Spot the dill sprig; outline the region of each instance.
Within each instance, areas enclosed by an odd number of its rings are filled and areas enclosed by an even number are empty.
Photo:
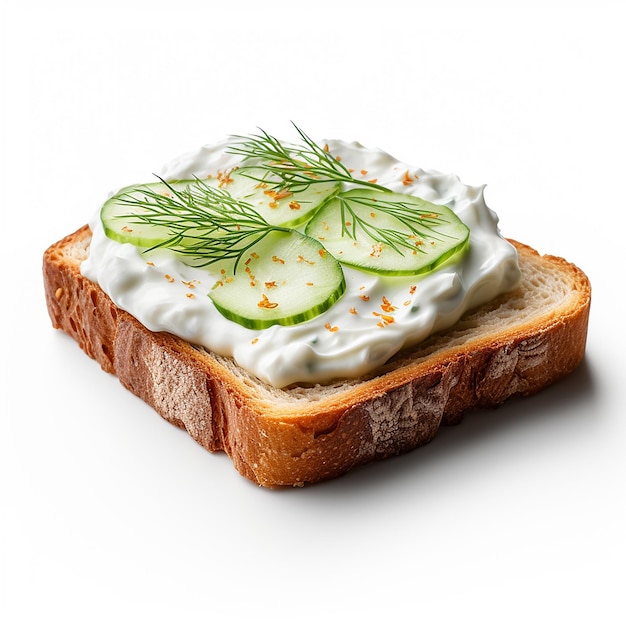
[[[274,178],[276,189],[288,189],[294,193],[308,189],[312,185],[318,183],[348,183],[383,190],[387,188],[372,182],[355,179],[349,169],[327,150],[317,144],[303,131],[294,124],[294,127],[302,140],[301,144],[284,143],[260,128],[260,133],[247,136],[234,136],[236,142],[229,147],[228,153],[244,157],[244,165],[240,168],[240,172],[256,180],[267,180],[258,178],[250,172],[256,165],[245,165],[246,161],[253,160]]]
[[[341,191],[336,196],[341,206],[342,236],[347,236],[354,240],[358,240],[357,227],[373,240],[387,245],[403,256],[402,248],[416,250],[414,240],[407,239],[407,234],[379,227],[356,213],[351,204],[361,204],[391,215],[407,228],[412,238],[437,238],[436,227],[444,224],[440,216],[431,212],[421,212],[408,202],[385,199],[385,195],[395,193],[376,182],[355,178],[347,167],[326,149],[321,147],[297,126],[292,124],[303,142],[299,144],[284,143],[260,128],[260,134],[253,134],[247,137],[235,136],[236,142],[228,149],[230,153],[244,157],[240,172],[256,180],[263,180],[253,173],[258,166],[271,174],[275,188],[299,191],[319,183],[346,183],[353,186],[378,190],[381,194],[375,199],[365,197],[345,196]],[[345,223],[351,223],[353,227],[347,227]],[[351,214],[348,220],[346,214]]]
[[[132,222],[166,227],[172,236],[151,247],[148,251],[158,248],[167,248],[181,255],[195,257],[198,268],[227,259],[234,259],[234,272],[247,251],[273,231],[290,232],[290,229],[269,224],[249,203],[236,199],[223,189],[211,186],[197,177],[183,189],[176,189],[162,178],[157,177],[167,188],[167,194],[145,187],[142,191],[143,197],[126,194],[119,195],[118,202],[127,206],[137,208],[141,211],[122,216]]]
[[[446,224],[442,215],[435,212],[422,211],[409,201],[397,200],[398,194],[375,182],[355,178],[347,167],[325,148],[321,147],[294,124],[302,142],[298,144],[284,143],[264,131],[247,137],[237,136],[226,152],[244,157],[237,172],[280,190],[288,190],[293,193],[304,191],[318,183],[341,183],[376,191],[372,197],[339,191],[335,196],[340,202],[341,235],[356,241],[365,237],[388,246],[402,256],[404,250],[421,250],[415,243],[421,238],[432,240],[456,236],[437,231]],[[165,194],[145,186],[143,196],[126,194],[119,197],[117,202],[141,210],[122,217],[132,222],[166,227],[171,236],[148,249],[167,248],[181,255],[193,257],[200,268],[225,259],[234,259],[234,272],[247,251],[273,231],[290,232],[290,228],[272,225],[249,203],[232,196],[227,190],[210,185],[197,177],[181,190],[159,178],[168,190]],[[376,224],[365,216],[376,213],[387,213],[397,221],[398,230]],[[369,211],[359,211],[359,205],[367,207]]]
[[[453,236],[439,232],[438,228],[447,223],[441,215],[425,210],[419,209],[409,202],[399,201],[388,201],[381,195],[377,197],[356,196],[352,195],[348,197],[341,193],[337,195],[340,205],[341,234],[357,241],[359,228],[368,237],[374,241],[387,245],[399,254],[403,255],[402,247],[412,251],[425,252],[415,243],[424,240],[442,240]],[[362,213],[355,211],[354,205],[364,206],[373,211],[386,213],[394,218],[407,229],[399,232],[395,229],[380,227],[373,222],[364,218]]]

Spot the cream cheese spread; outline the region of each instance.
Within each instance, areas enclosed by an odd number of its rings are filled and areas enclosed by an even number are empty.
[[[146,254],[132,244],[113,241],[105,235],[98,211],[90,225],[93,233],[89,257],[81,266],[82,274],[100,286],[119,308],[128,311],[151,331],[165,331],[224,356],[232,357],[240,367],[277,388],[296,383],[324,383],[334,379],[359,377],[380,366],[401,349],[417,344],[433,333],[449,328],[468,310],[485,303],[515,287],[520,278],[516,249],[500,235],[497,216],[484,202],[484,188],[465,185],[455,176],[409,166],[380,150],[335,140],[324,142],[332,153],[360,177],[374,180],[393,191],[418,196],[428,201],[450,207],[470,229],[469,249],[461,256],[455,257],[435,271],[422,276],[392,277],[368,273],[343,266],[347,287],[344,296],[326,312],[309,321],[293,326],[276,325],[263,330],[250,330],[223,317],[206,294],[219,278],[212,266],[200,269],[183,264],[170,251],[160,250]],[[226,172],[237,166],[241,157],[226,153],[230,141],[226,140],[182,156],[165,166],[159,175],[166,180],[201,178]]]

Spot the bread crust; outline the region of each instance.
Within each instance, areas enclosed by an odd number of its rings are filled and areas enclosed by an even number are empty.
[[[91,233],[87,225],[48,248],[42,261],[47,307],[53,326],[73,336],[82,350],[168,421],[184,429],[208,451],[226,451],[241,474],[259,485],[271,487],[312,483],[339,476],[356,466],[400,454],[430,442],[442,424],[456,424],[469,409],[498,406],[511,396],[533,394],[570,373],[584,358],[591,297],[590,282],[581,270],[557,256],[542,256],[526,245],[512,241],[518,251],[523,273],[531,274],[536,270],[554,274],[564,286],[559,303],[517,322],[481,331],[481,321],[513,306],[509,294],[466,316],[451,330],[431,338],[413,350],[401,353],[379,371],[356,381],[345,381],[331,385],[273,391],[229,361],[167,333],[152,333],[128,313],[117,308],[101,288],[80,274],[80,261],[87,257]],[[516,294],[522,304],[526,294]]]

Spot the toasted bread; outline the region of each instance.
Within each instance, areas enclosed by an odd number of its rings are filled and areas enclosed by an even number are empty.
[[[516,289],[467,314],[454,327],[396,355],[382,367],[367,376],[324,384],[275,388],[250,375],[231,360],[168,334],[151,332],[128,313],[117,308],[101,288],[81,275],[80,264],[88,255],[91,233],[87,225],[48,248],[44,255],[43,268],[47,305],[53,326],[70,334],[85,352],[168,421],[184,429],[208,451],[226,451],[239,473],[262,486],[301,486],[339,476],[353,467],[407,452],[432,440],[441,425],[457,423],[468,409],[498,406],[511,396],[533,394],[573,371],[584,357],[591,295],[590,283],[582,270],[558,257],[542,256],[526,245],[511,241],[517,250],[523,279]]]

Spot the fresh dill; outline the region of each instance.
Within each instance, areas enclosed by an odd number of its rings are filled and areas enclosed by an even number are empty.
[[[341,235],[358,241],[358,225],[362,233],[379,243],[387,245],[402,256],[402,249],[416,250],[414,238],[438,239],[437,228],[444,225],[441,216],[431,211],[421,211],[409,202],[388,199],[393,196],[397,198],[398,194],[374,181],[355,178],[349,168],[344,165],[341,160],[313,141],[307,134],[294,124],[294,128],[302,140],[300,144],[284,143],[261,129],[259,134],[233,137],[237,141],[228,149],[229,153],[243,157],[243,166],[238,170],[244,175],[260,181],[253,172],[259,167],[271,174],[276,189],[302,190],[319,183],[345,183],[351,186],[378,190],[377,198],[349,195],[339,192],[336,197],[340,203],[342,213],[336,217],[341,220]],[[381,228],[356,209],[355,205],[365,206],[395,218],[409,233],[398,232],[389,228]],[[450,239],[452,234],[439,235]]]
[[[249,203],[235,198],[225,190],[208,184],[197,177],[182,189],[178,189],[159,177],[167,189],[166,193],[146,187],[140,189],[140,195],[123,194],[116,200],[121,204],[139,209],[139,211],[122,216],[131,222],[167,227],[171,236],[148,249],[167,248],[181,255],[194,257],[198,267],[206,266],[218,261],[233,259],[235,272],[241,259],[249,249],[257,244],[272,231],[290,232],[290,229],[269,224]]]
[[[381,190],[387,190],[386,188],[373,182],[356,179],[345,165],[327,150],[315,143],[303,130],[293,125],[302,140],[301,144],[284,143],[261,129],[260,133],[247,136],[234,136],[235,142],[229,148],[227,152],[244,157],[244,165],[240,168],[240,172],[257,180],[254,174],[249,173],[254,166],[245,166],[246,161],[254,160],[259,162],[260,167],[272,175],[277,189],[288,189],[294,192],[302,191],[317,183],[349,183]]]
[[[405,251],[420,251],[420,240],[460,239],[446,225],[445,216],[435,211],[423,211],[405,195],[396,193],[374,181],[355,178],[349,168],[326,148],[320,146],[294,124],[301,143],[284,143],[263,130],[248,136],[235,136],[226,152],[243,157],[237,172],[277,191],[302,192],[317,184],[337,183],[347,185],[348,189],[335,194],[341,209],[331,218],[341,220],[341,236],[357,241],[365,238],[388,247],[403,256]],[[196,178],[181,190],[160,178],[167,189],[167,194],[144,186],[141,194],[123,194],[118,199],[119,203],[136,208],[137,212],[122,217],[134,222],[165,227],[170,235],[149,249],[168,248],[181,255],[194,258],[194,265],[205,266],[226,259],[234,259],[234,272],[247,251],[273,231],[290,232],[290,228],[270,224],[251,204],[233,196],[226,190]],[[383,226],[373,218],[378,212],[394,219]],[[358,187],[364,190],[363,194],[353,193]]]
[[[355,241],[360,240],[358,230],[375,242],[386,244],[399,254],[403,256],[403,248],[408,249],[412,252],[425,252],[417,243],[427,241],[449,239],[452,235],[439,232],[440,227],[446,223],[445,219],[439,214],[417,208],[413,203],[402,201],[387,201],[382,194],[374,197],[338,194],[337,199],[340,205],[341,234],[350,238]],[[384,213],[396,219],[396,224],[394,228],[386,228],[377,225],[373,219],[369,220],[365,218],[365,214],[372,216],[374,212]],[[365,207],[367,211],[359,211],[357,207]]]

